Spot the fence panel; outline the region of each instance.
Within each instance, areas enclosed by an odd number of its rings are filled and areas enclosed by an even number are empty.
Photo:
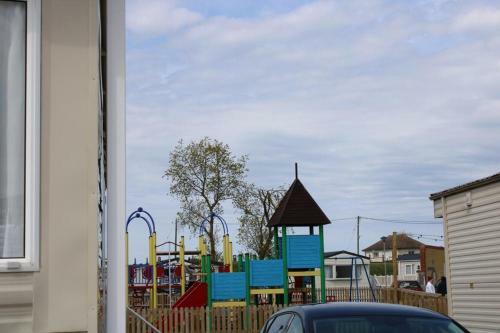
[[[208,333],[210,321],[212,325],[212,333],[225,332],[258,333],[265,322],[272,314],[284,307],[282,305],[268,304],[266,305],[252,305],[248,307],[227,307],[213,308],[210,312],[209,308],[176,308],[172,309],[166,308],[151,309],[141,307],[133,309],[139,314],[146,319],[162,332],[175,333]],[[404,289],[388,288],[379,288],[374,290],[377,302],[407,305],[430,309],[447,315],[447,298],[437,294],[432,294]],[[148,328],[146,324],[135,316],[128,313],[127,333],[150,333],[152,328]],[[328,288],[326,292],[328,302],[349,302],[349,288]],[[369,288],[359,288],[359,302],[371,302],[373,297]],[[310,292],[308,295],[297,297],[305,300],[311,298]],[[356,295],[352,292],[351,296],[354,301]]]

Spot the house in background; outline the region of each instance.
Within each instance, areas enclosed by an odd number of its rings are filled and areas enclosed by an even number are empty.
[[[384,251],[384,242],[381,240],[378,241],[364,249],[365,256],[369,257],[372,262],[383,262],[385,257],[386,262],[392,260],[392,238],[393,238],[392,234],[386,237],[385,244],[385,254]],[[420,247],[424,244],[419,241],[414,239],[403,233],[401,234],[397,234],[396,240],[397,248],[397,256],[409,254],[411,255],[420,253]]]
[[[445,269],[445,251],[444,247],[440,246],[422,245],[420,251],[420,268],[418,280],[422,285],[426,284],[428,277],[432,276],[436,283],[440,277],[446,276]]]
[[[399,281],[408,280],[417,281],[424,287],[428,276],[433,276],[436,282],[441,276],[445,276],[444,271],[445,264],[444,251],[443,247],[427,245],[404,234],[397,234],[396,242],[397,246],[397,262],[398,272],[397,277]],[[384,260],[384,242],[380,240],[364,249],[365,255],[370,258],[372,263],[382,263]],[[386,237],[385,246],[385,261],[388,262],[392,261],[392,234]],[[386,276],[375,276],[378,282],[383,285],[392,283],[392,275]]]
[[[398,281],[402,281],[406,280],[417,281],[419,277],[420,265],[420,254],[402,254],[397,257],[398,271]]]
[[[445,261],[448,297],[448,312],[450,316],[457,320],[473,333],[499,333],[500,321],[500,178],[500,173],[436,193],[429,195],[434,205],[434,217],[443,219],[445,246]]]
[[[125,219],[125,116],[124,112],[125,72],[125,13],[123,0],[0,0],[0,333],[103,332],[125,332],[125,252],[123,223]]]
[[[445,264],[444,247],[427,245],[423,244],[420,249],[418,254],[405,254],[398,256],[397,260],[398,262],[398,280],[407,280],[418,281],[423,287],[427,282],[428,277],[432,276],[436,283],[440,277],[445,276]]]
[[[357,279],[358,286],[363,287],[369,287],[367,272],[369,276],[370,266],[370,260],[367,256],[358,255],[354,253],[346,251],[334,251],[332,252],[325,252],[324,256],[325,266],[325,282],[326,288],[331,288],[350,287],[351,283],[351,276],[352,278],[352,285],[355,289]],[[316,283],[318,286],[319,280],[318,276]]]

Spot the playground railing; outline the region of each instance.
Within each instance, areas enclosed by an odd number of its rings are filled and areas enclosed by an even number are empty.
[[[135,294],[129,293],[129,303],[131,307],[136,310],[142,308],[149,308],[149,301],[150,297],[149,293]],[[171,303],[173,305],[181,297],[178,295],[174,295],[170,296],[165,293],[158,293],[158,307],[163,308],[169,307]]]

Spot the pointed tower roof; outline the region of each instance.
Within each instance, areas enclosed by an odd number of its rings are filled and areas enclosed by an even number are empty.
[[[297,177],[293,182],[278,206],[278,207],[268,223],[268,227],[281,226],[288,226],[292,227],[305,226],[316,226],[330,224],[330,221]]]

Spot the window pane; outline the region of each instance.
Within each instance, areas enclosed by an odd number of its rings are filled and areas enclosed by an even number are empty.
[[[350,265],[346,266],[336,266],[336,278],[350,278],[351,276],[352,266]]]
[[[267,333],[281,333],[285,332],[288,322],[290,319],[292,315],[290,314],[282,314],[284,315],[277,316],[275,320],[272,323]]]
[[[313,320],[314,330],[315,333],[350,333],[354,332],[359,333],[398,333],[402,332],[409,333],[462,333],[464,332],[448,319],[420,318],[415,318],[404,316],[355,316],[349,317],[324,318]]]
[[[22,2],[0,0],[0,258],[9,258],[24,257],[24,202],[25,180],[25,128],[26,46],[26,4]]]
[[[303,329],[301,319],[296,315],[295,315],[292,320],[288,329],[287,333],[303,333]]]

